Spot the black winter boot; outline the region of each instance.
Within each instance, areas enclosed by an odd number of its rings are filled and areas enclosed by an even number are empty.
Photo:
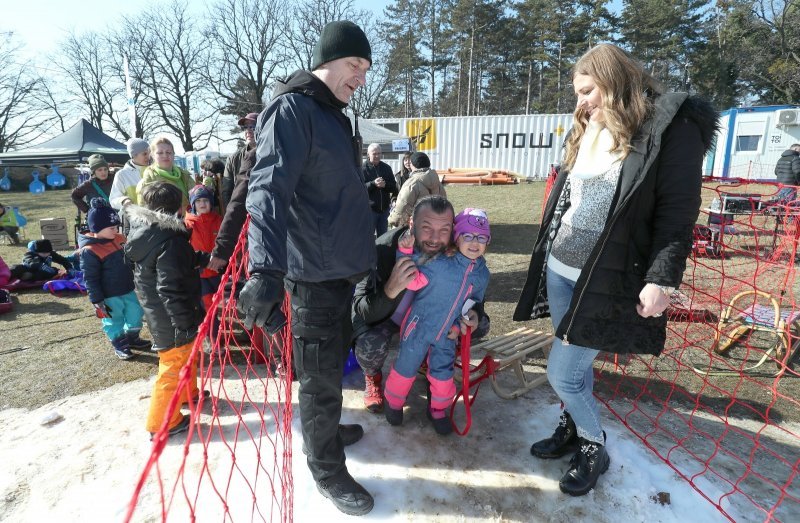
[[[139,350],[149,350],[152,346],[152,342],[142,339],[139,334],[141,332],[138,330],[130,330],[126,332],[126,336],[128,339],[129,348]]]
[[[338,510],[346,514],[356,516],[364,515],[370,512],[374,505],[373,497],[357,482],[352,477],[346,469],[331,478],[321,480],[316,483],[317,490],[324,496],[332,501]]]
[[[567,411],[563,411],[559,419],[559,423],[555,430],[553,436],[537,442],[532,445],[530,451],[532,455],[542,459],[555,459],[578,450],[579,442],[576,425]]]
[[[402,407],[399,409],[395,409],[391,407],[388,403],[384,403],[384,414],[386,419],[389,424],[394,426],[398,426],[402,424],[404,415]]]
[[[451,421],[446,415],[443,417],[434,417],[431,409],[427,409],[427,418],[431,421],[433,426],[436,433],[442,436],[446,436],[453,432]]]
[[[559,486],[561,491],[572,496],[583,496],[595,487],[599,476],[608,470],[610,463],[610,459],[603,445],[580,437],[580,448],[570,462],[570,468],[560,481]]]
[[[338,427],[338,433],[342,440],[344,446],[349,446],[359,441],[363,437],[364,433],[363,427],[358,424],[340,424]]]

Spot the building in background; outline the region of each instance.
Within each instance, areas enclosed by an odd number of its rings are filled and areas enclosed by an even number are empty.
[[[572,123],[572,114],[553,114],[547,115],[481,116],[459,117],[376,119],[369,121],[411,138],[413,150],[424,152],[431,158],[432,167],[441,174],[449,169],[470,170],[505,171],[521,179],[545,179],[551,166],[560,163],[564,138]],[[392,164],[393,169],[399,168],[399,164]]]
[[[732,108],[721,113],[720,130],[717,134],[714,146],[705,159],[704,174],[708,176],[754,180],[775,181],[774,168],[781,154],[795,143],[800,143],[800,107],[788,105],[778,106],[746,107]]]

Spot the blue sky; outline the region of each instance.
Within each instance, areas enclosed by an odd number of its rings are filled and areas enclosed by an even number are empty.
[[[145,7],[149,3],[126,0],[36,0],[31,1],[11,0],[0,0],[0,31],[14,31],[30,56],[42,55],[57,48],[58,43],[72,29],[82,30],[87,29],[115,31],[114,21],[120,16],[134,13]],[[389,4],[390,0],[355,0],[355,4],[360,8],[382,13],[384,7]],[[202,0],[190,0],[190,8],[202,11],[207,3]],[[153,0],[156,4],[166,0]]]

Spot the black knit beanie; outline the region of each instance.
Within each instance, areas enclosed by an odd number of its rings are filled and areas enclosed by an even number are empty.
[[[37,240],[34,240],[28,243],[28,248],[30,252],[39,253],[49,253],[53,252],[52,243],[47,239],[41,239]]]
[[[431,164],[430,160],[427,154],[420,152],[416,152],[411,155],[410,160],[413,167],[417,169],[430,168]]]
[[[89,231],[93,233],[98,233],[104,229],[113,226],[117,227],[121,225],[120,218],[117,212],[101,197],[91,199],[90,206],[87,216],[87,223]]]
[[[364,32],[355,24],[349,21],[336,21],[326,24],[321,33],[319,40],[313,50],[311,70],[315,70],[325,63],[338,59],[348,57],[357,57],[362,58],[372,63],[370,44]]]

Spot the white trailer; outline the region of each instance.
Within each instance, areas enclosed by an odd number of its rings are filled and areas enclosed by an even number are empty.
[[[721,129],[717,134],[714,148],[706,155],[704,171],[704,175],[726,178],[741,178],[750,180],[775,181],[774,168],[781,154],[795,143],[800,143],[800,107],[788,105],[782,106],[771,106],[732,108],[721,113]]]
[[[201,171],[200,166],[203,161],[220,157],[220,153],[217,151],[208,149],[197,151],[189,151],[180,157],[176,156],[176,161],[181,167],[190,171],[195,174],[199,174]]]
[[[546,177],[551,165],[561,162],[563,140],[572,123],[572,114],[554,114],[550,115],[523,115],[387,119],[374,119],[370,121],[402,135],[410,137],[414,145],[414,150],[424,152],[430,156],[433,169],[441,172],[449,168],[464,169],[502,170],[526,179],[542,179]],[[398,161],[392,161],[393,168],[399,168]]]

